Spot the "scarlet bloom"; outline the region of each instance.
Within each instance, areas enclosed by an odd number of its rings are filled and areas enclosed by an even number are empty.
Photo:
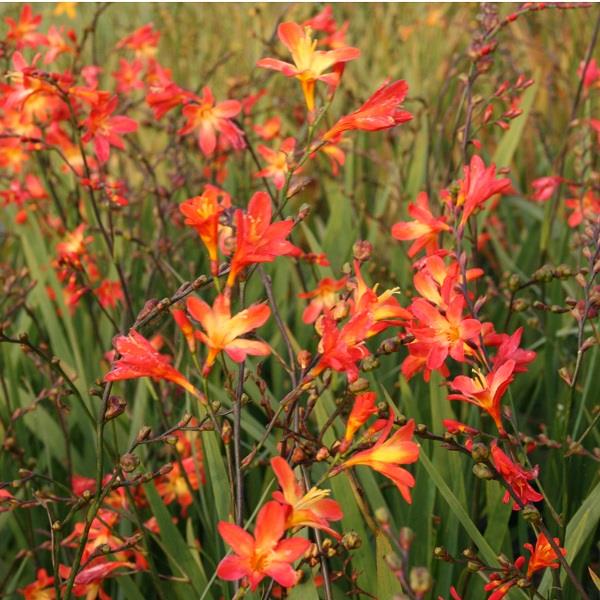
[[[411,313],[400,305],[395,295],[399,290],[399,288],[394,288],[387,290],[380,294],[377,294],[377,284],[371,289],[365,282],[360,270],[360,263],[355,259],[354,264],[356,283],[353,295],[353,308],[352,313],[355,314],[365,311],[371,317],[372,323],[367,332],[366,337],[370,337],[379,333],[390,326],[396,326],[404,324],[404,320],[410,320],[412,317]]]
[[[181,460],[185,473],[185,477],[178,462],[173,462],[171,471],[157,481],[156,488],[164,503],[168,505],[175,501],[179,503],[182,508],[183,515],[187,514],[187,508],[192,504],[193,500],[191,490],[198,490],[200,483],[205,483],[205,477],[201,462],[195,456],[190,456]]]
[[[279,135],[281,127],[281,118],[277,115],[266,120],[261,124],[256,124],[253,128],[256,133],[265,141],[269,141],[275,138]]]
[[[211,88],[205,86],[201,97],[197,97],[183,108],[183,114],[188,121],[178,133],[183,135],[198,130],[198,143],[200,149],[206,157],[212,156],[217,145],[217,134],[221,134],[227,143],[237,150],[245,148],[245,142],[243,132],[230,120],[237,116],[241,110],[241,104],[236,100],[227,100],[216,104]]]
[[[326,313],[321,317],[320,327],[322,335],[318,348],[321,357],[311,372],[311,376],[316,376],[327,368],[346,373],[350,383],[358,378],[359,371],[356,362],[370,354],[364,342],[372,322],[371,318],[367,312],[362,312],[354,316],[340,328],[330,313]]]
[[[185,224],[193,226],[207,249],[211,264],[211,271],[213,275],[218,275],[218,242],[219,220],[222,213],[231,206],[230,196],[216,187],[208,184],[200,196],[196,196],[185,201],[179,206],[180,212],[186,217]]]
[[[286,461],[280,457],[273,457],[271,461],[271,466],[276,476],[282,491],[273,492],[273,498],[286,508],[286,529],[305,526],[324,530],[337,538],[341,537],[329,525],[329,521],[336,521],[342,518],[343,514],[337,502],[327,497],[331,491],[314,487],[305,493],[302,484],[296,479],[292,470]]]
[[[41,33],[36,31],[42,20],[42,15],[34,15],[29,4],[25,4],[22,8],[18,21],[8,17],[4,19],[9,28],[7,35],[7,40],[15,43],[17,49],[28,47],[35,47],[46,44],[46,36]]]
[[[344,452],[350,445],[356,432],[359,428],[363,426],[370,417],[378,412],[375,405],[376,395],[374,392],[366,392],[358,394],[355,398],[354,403],[346,425],[344,437],[339,451]]]
[[[403,79],[390,83],[385,83],[357,110],[339,119],[335,125],[324,134],[323,140],[333,140],[339,137],[344,131],[355,130],[376,131],[391,128],[414,118],[412,114],[402,109],[401,105],[405,98],[409,87]]]
[[[559,568],[559,558],[545,535],[541,532],[537,538],[535,548],[529,543],[524,544],[524,548],[531,553],[527,571],[527,578],[531,578],[536,571],[544,569],[548,567],[554,569]],[[566,556],[566,550],[560,547],[560,542],[559,538],[554,538],[554,542],[560,549],[562,555]]]
[[[501,400],[507,388],[514,378],[515,361],[509,360],[486,375],[476,370],[473,378],[458,376],[450,383],[450,387],[461,393],[448,395],[449,400],[461,400],[473,404],[486,411],[493,419],[500,433],[504,433],[501,411]]]
[[[160,31],[155,30],[152,23],[149,23],[140,27],[120,40],[115,47],[118,49],[125,48],[135,52],[136,57],[141,58],[151,58],[156,54],[160,37]]]
[[[537,478],[537,467],[532,471],[527,471],[520,465],[513,462],[498,446],[495,440],[491,446],[491,455],[494,466],[502,477],[512,488],[519,499],[524,504],[543,500],[543,496],[532,487],[528,482]],[[509,502],[512,497],[507,490],[503,498],[505,504]],[[515,501],[513,505],[513,510],[518,510],[522,507]]]
[[[359,452],[355,454],[341,465],[340,470],[360,465],[368,466],[391,480],[397,487],[403,497],[408,503],[412,503],[410,488],[416,484],[414,478],[409,472],[397,465],[415,463],[419,455],[419,446],[412,440],[415,424],[413,419],[397,430],[393,435],[389,437],[393,424],[393,417],[391,417],[376,442],[371,448]]]
[[[33,582],[18,590],[25,600],[53,600],[56,598],[54,586],[54,577],[48,575],[47,571],[44,569],[38,569],[37,574],[36,581]]]
[[[116,575],[115,571],[125,568],[130,570],[123,573],[123,576],[139,569],[136,564],[126,561],[110,561],[103,557],[93,560],[78,572],[74,580],[73,592],[74,596],[79,597],[85,596],[86,600],[93,600],[98,597],[101,600],[111,600],[111,598],[101,587],[103,581],[112,576]],[[69,576],[71,569],[65,565],[60,565],[59,570],[61,577],[66,580]]]
[[[170,365],[170,357],[161,354],[140,334],[134,329],[130,329],[128,336],[121,335],[114,338],[113,344],[120,357],[113,362],[111,370],[104,376],[104,381],[115,381],[145,377],[168,380],[180,386],[195,396],[200,397],[198,390],[176,369]]]
[[[238,526],[224,521],[219,522],[218,529],[221,536],[235,553],[222,559],[217,568],[217,574],[221,579],[232,581],[245,578],[253,592],[265,577],[271,577],[284,588],[292,587],[297,583],[298,577],[292,566],[293,562],[299,558],[307,551],[311,544],[308,539],[298,538],[282,539],[285,531],[286,509],[276,501],[269,501],[259,510],[254,536]]]
[[[460,362],[464,362],[466,342],[473,342],[477,337],[481,329],[481,324],[478,320],[470,318],[463,318],[464,300],[462,296],[456,296],[449,304],[444,316],[425,299],[417,298],[410,307],[410,311],[422,324],[421,328],[417,326],[407,328],[415,337],[417,342],[422,342],[428,345],[427,368],[432,370],[440,368],[448,355]],[[466,352],[470,352],[469,345]]]
[[[191,297],[187,299],[187,308],[190,315],[201,324],[204,332],[196,331],[196,337],[208,346],[208,354],[203,369],[203,375],[207,375],[210,371],[218,354],[223,350],[234,362],[241,362],[249,355],[264,356],[270,353],[269,345],[263,341],[246,339],[239,337],[261,326],[266,322],[270,315],[270,308],[265,304],[255,304],[231,317],[230,298],[220,293],[215,300],[212,308],[199,298]]]
[[[346,284],[348,278],[344,277],[338,280],[327,277],[319,281],[315,289],[298,295],[298,297],[311,300],[309,304],[303,312],[302,318],[304,323],[309,324],[314,322],[323,311],[332,309],[338,301],[339,297],[338,293]]]
[[[569,226],[573,228],[577,227],[585,220],[594,221],[600,219],[600,196],[594,194],[593,190],[588,190],[582,198],[572,198],[565,200],[565,207],[572,209],[567,222]]]
[[[462,210],[460,225],[464,226],[468,218],[487,200],[496,194],[501,194],[508,193],[512,188],[510,179],[506,178],[496,179],[496,168],[494,164],[487,167],[479,155],[473,155],[469,164],[463,168],[464,175],[463,179],[459,180],[459,190],[455,205]]]
[[[107,100],[101,100],[93,106],[87,119],[83,121],[84,133],[81,140],[85,142],[93,141],[95,153],[97,158],[100,163],[105,163],[108,159],[110,155],[110,147],[113,146],[120,149],[124,149],[124,142],[120,135],[136,131],[138,127],[137,123],[131,118],[124,116],[111,116],[117,106],[118,98],[114,96]]]
[[[425,248],[428,255],[438,250],[438,237],[441,232],[449,231],[450,227],[446,222],[445,217],[435,217],[431,212],[429,206],[429,199],[427,193],[422,192],[417,195],[416,202],[408,204],[408,213],[415,220],[406,222],[399,222],[392,226],[392,235],[395,239],[403,241],[415,240],[408,251],[409,257],[413,257],[421,250]]]
[[[583,81],[583,84],[586,89],[600,85],[600,68],[595,59],[593,57],[586,66],[585,60],[581,62],[577,72],[579,76]]]
[[[290,162],[293,157],[296,141],[293,137],[289,137],[282,141],[279,150],[273,150],[262,144],[257,147],[258,153],[264,158],[267,163],[266,167],[255,173],[254,177],[272,178],[276,189],[281,190],[283,187],[290,169]],[[296,169],[293,173],[298,173],[300,169]]]
[[[308,110],[312,112],[314,108],[314,98],[316,81],[322,81],[331,87],[336,87],[339,81],[339,73],[333,72],[325,73],[335,65],[346,62],[360,57],[360,50],[352,47],[344,47],[329,51],[316,50],[317,41],[313,41],[310,28],[304,28],[293,22],[280,23],[278,30],[278,35],[280,40],[291,53],[294,65],[274,58],[265,58],[258,61],[257,66],[282,72],[287,77],[295,77],[300,81]]]
[[[171,312],[174,319],[178,327],[184,336],[189,349],[193,353],[195,352],[196,344],[195,330],[192,323],[187,316],[184,310],[180,309],[172,309]]]
[[[239,272],[247,266],[256,263],[272,262],[277,256],[295,254],[301,251],[286,239],[294,225],[291,219],[271,223],[272,211],[270,197],[264,192],[256,192],[249,201],[248,207],[245,213],[239,208],[235,213],[236,232],[236,248],[231,263],[227,284],[230,288]]]
[[[475,428],[471,427],[461,422],[451,419],[444,419],[443,424],[444,428],[451,434],[464,434],[468,436],[473,436],[478,434],[480,432]]]
[[[557,188],[564,179],[558,176],[549,176],[536,179],[532,182],[533,193],[531,199],[537,202],[544,202],[551,198]]]

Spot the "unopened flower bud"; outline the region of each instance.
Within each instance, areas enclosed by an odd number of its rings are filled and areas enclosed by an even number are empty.
[[[360,536],[354,531],[350,531],[344,535],[341,542],[344,547],[348,550],[352,550],[356,549],[360,547],[362,543]]]
[[[117,396],[110,396],[108,400],[107,405],[106,411],[104,417],[105,421],[109,421],[119,416],[124,412],[127,405],[126,401],[122,398]]]
[[[477,572],[481,569],[481,565],[479,563],[475,561],[470,560],[468,561],[467,562],[467,569],[471,572]]]
[[[309,351],[305,350],[301,350],[297,355],[297,359],[298,363],[303,370],[306,370],[310,364],[311,360],[311,354]]]
[[[136,439],[138,443],[140,443],[146,440],[150,437],[151,433],[151,428],[148,426],[143,426],[139,431]]]
[[[315,457],[318,463],[326,460],[330,457],[330,453],[328,449],[325,447],[321,447],[317,452]]]
[[[131,453],[127,453],[120,457],[120,466],[126,473],[130,473],[134,471],[138,466],[140,462],[138,457]]]
[[[494,475],[488,466],[484,463],[476,463],[472,470],[475,476],[481,479],[488,480],[494,479]]]
[[[399,532],[399,541],[400,547],[407,552],[410,548],[415,538],[415,533],[411,528],[407,527],[402,527]]]
[[[409,575],[411,589],[419,596],[424,596],[432,588],[433,582],[431,575],[427,568],[423,567],[413,567],[410,572],[410,577]]]
[[[471,455],[473,459],[476,463],[480,463],[484,462],[488,459],[489,455],[489,449],[485,444],[480,442],[474,443],[471,451]]]
[[[350,392],[355,393],[361,392],[367,390],[369,387],[369,381],[363,378],[359,378],[349,385],[348,388]]]
[[[232,427],[229,421],[228,420],[224,420],[221,431],[221,437],[223,441],[224,444],[227,445],[230,443],[232,434]]]
[[[535,506],[531,504],[527,504],[522,510],[521,514],[524,519],[528,522],[533,523],[538,523],[541,518],[539,510]]]
[[[389,525],[389,521],[390,517],[388,510],[384,507],[379,507],[375,512],[375,518],[379,525],[383,527]]]
[[[365,240],[358,240],[353,246],[353,255],[356,260],[363,262],[369,259],[373,251],[373,247],[371,243]]]

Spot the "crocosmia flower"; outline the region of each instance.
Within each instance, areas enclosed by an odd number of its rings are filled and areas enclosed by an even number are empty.
[[[171,381],[196,396],[201,397],[197,389],[176,369],[170,363],[170,357],[161,354],[139,333],[135,329],[131,329],[128,336],[121,335],[114,338],[113,345],[120,356],[112,365],[111,369],[104,377],[104,381],[115,381],[147,377]]]
[[[537,468],[532,471],[527,471],[520,465],[513,462],[499,447],[495,440],[491,446],[491,455],[494,466],[502,477],[512,488],[519,499],[524,504],[543,500],[543,496],[532,487],[528,482],[537,478]],[[504,503],[509,503],[512,497],[507,490],[503,498]],[[518,502],[513,502],[513,510],[518,510],[521,508]]]
[[[303,485],[297,480],[291,468],[283,458],[274,456],[271,460],[271,466],[282,490],[273,493],[273,498],[284,506],[287,512],[286,519],[286,528],[290,529],[296,527],[306,526],[321,529],[338,538],[340,537],[329,525],[329,521],[336,521],[342,518],[343,514],[337,502],[329,498],[329,490],[313,487],[305,493]]]
[[[192,318],[199,322],[205,331],[196,331],[196,337],[208,347],[208,354],[203,369],[203,374],[207,375],[210,371],[218,354],[223,350],[234,362],[242,362],[247,355],[264,356],[270,354],[270,347],[266,342],[242,338],[241,336],[263,325],[270,316],[270,308],[265,304],[255,304],[243,310],[232,317],[229,297],[221,293],[215,300],[212,308],[202,300],[196,297],[190,297],[187,301],[187,309]]]
[[[404,100],[409,87],[404,80],[399,80],[392,83],[385,83],[357,110],[339,119],[323,136],[323,140],[336,140],[343,132],[354,130],[376,131],[391,128],[412,119],[413,115],[401,108],[401,104]]]
[[[280,585],[285,588],[293,587],[298,582],[298,575],[291,565],[308,550],[311,544],[309,540],[302,538],[294,538],[283,539],[286,525],[286,509],[276,501],[269,501],[259,510],[254,536],[238,526],[224,521],[219,522],[218,529],[221,536],[232,549],[234,553],[222,559],[217,568],[217,575],[224,580],[232,581],[245,579],[253,592],[265,577],[271,577]]]
[[[217,135],[220,134],[231,147],[237,150],[245,148],[245,142],[243,133],[232,120],[241,112],[241,104],[236,100],[228,100],[216,103],[211,89],[207,86],[203,90],[202,96],[190,101],[183,109],[183,113],[186,119],[186,123],[179,133],[183,135],[197,130],[199,148],[206,157],[211,157],[217,146]]]
[[[393,417],[391,417],[376,442],[372,447],[357,453],[343,463],[339,470],[357,466],[368,466],[391,480],[397,487],[403,497],[408,503],[412,502],[410,490],[415,484],[414,477],[405,469],[398,465],[405,464],[410,464],[417,461],[419,454],[419,447],[412,439],[415,426],[413,419],[400,428],[390,437],[390,433],[393,425]]]
[[[339,81],[339,72],[327,72],[336,65],[358,58],[361,50],[351,47],[344,47],[329,51],[316,50],[317,42],[313,40],[310,28],[304,28],[293,22],[280,23],[278,30],[278,36],[281,41],[291,53],[294,65],[274,58],[265,58],[258,61],[257,66],[279,71],[288,77],[295,77],[300,81],[308,110],[312,112],[314,108],[315,83],[321,81],[332,87],[336,87]]]
[[[542,532],[537,537],[535,547],[527,542],[523,547],[531,553],[527,571],[527,577],[531,578],[536,571],[548,568],[556,569],[560,566],[558,561],[559,559],[547,538]],[[554,538],[554,542],[560,549],[563,556],[566,556],[566,550],[560,547],[560,542],[559,538]]]

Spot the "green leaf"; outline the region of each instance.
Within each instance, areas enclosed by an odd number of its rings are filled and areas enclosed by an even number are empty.
[[[376,536],[376,553],[377,575],[377,598],[392,598],[394,594],[402,592],[402,586],[387,563],[385,557],[393,553],[389,540],[383,533]]]

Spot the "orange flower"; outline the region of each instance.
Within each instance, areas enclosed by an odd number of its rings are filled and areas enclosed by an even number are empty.
[[[415,336],[416,341],[427,344],[429,348],[427,359],[427,368],[431,370],[438,369],[442,366],[448,355],[460,362],[464,361],[465,353],[472,352],[466,342],[471,342],[477,338],[481,329],[481,324],[478,320],[470,318],[463,318],[464,300],[462,296],[456,296],[449,304],[444,316],[425,299],[417,298],[410,307],[410,311],[422,323],[421,327],[408,327],[407,330]]]
[[[223,350],[235,362],[243,362],[247,355],[265,356],[270,353],[269,345],[263,341],[246,339],[239,337],[263,325],[270,316],[270,308],[265,304],[255,304],[231,317],[230,299],[226,295],[220,294],[215,300],[212,308],[199,298],[191,297],[187,299],[187,309],[192,318],[199,322],[203,328],[204,332],[196,331],[196,337],[208,346],[209,351],[203,369],[203,375],[207,375],[210,371],[218,354]]]
[[[408,503],[412,502],[410,489],[415,483],[414,477],[406,470],[397,465],[402,464],[409,464],[417,461],[419,454],[419,446],[412,439],[415,423],[411,420],[389,437],[393,424],[393,417],[391,416],[387,424],[374,445],[369,449],[356,453],[339,467],[337,471],[360,465],[369,466],[394,482],[403,497]]]
[[[305,526],[324,530],[339,539],[339,534],[329,527],[329,521],[336,521],[342,518],[343,514],[337,502],[327,497],[331,491],[314,487],[305,493],[302,485],[295,477],[293,471],[285,460],[281,457],[273,457],[271,461],[271,466],[283,491],[273,492],[273,498],[287,508],[286,529]]]
[[[332,309],[339,299],[338,293],[345,285],[348,278],[344,277],[338,280],[327,277],[319,281],[315,289],[298,295],[299,298],[308,299],[313,299],[305,309],[302,316],[303,322],[307,324],[313,323],[323,311]]]
[[[425,247],[427,254],[431,254],[438,249],[438,237],[441,232],[449,231],[450,227],[446,222],[445,217],[435,217],[431,212],[429,208],[429,201],[427,193],[422,192],[417,195],[416,202],[408,204],[408,214],[416,220],[405,222],[399,222],[392,226],[392,236],[400,241],[415,240],[408,251],[409,257],[412,257]]]
[[[366,311],[357,314],[340,328],[329,312],[325,313],[317,324],[322,332],[322,336],[317,349],[321,355],[319,360],[311,372],[311,376],[315,377],[327,368],[346,373],[350,383],[358,378],[359,370],[356,364],[359,360],[369,355],[369,351],[364,342],[368,331],[372,324],[372,317]]]
[[[216,104],[210,87],[206,86],[203,90],[202,96],[198,97],[183,108],[183,114],[188,120],[178,134],[186,134],[198,129],[198,143],[200,149],[206,157],[212,156],[217,145],[217,133],[221,134],[226,141],[236,150],[243,149],[245,145],[244,134],[231,120],[240,113],[241,107],[240,101],[232,100],[227,100]]]
[[[512,188],[510,179],[506,178],[496,179],[496,166],[493,164],[487,167],[479,155],[474,155],[471,159],[470,164],[463,167],[464,177],[458,181],[459,187],[459,191],[454,205],[458,208],[462,208],[462,214],[460,222],[461,228],[465,224],[468,218],[487,200],[496,194],[505,194],[510,192]]]
[[[291,219],[271,223],[272,211],[270,197],[264,192],[256,192],[249,201],[246,213],[239,209],[235,213],[236,229],[236,248],[231,261],[230,271],[227,282],[228,287],[232,286],[239,272],[247,266],[256,263],[271,262],[278,256],[301,253],[299,249],[286,239],[295,225]]]
[[[253,592],[265,577],[271,577],[284,588],[292,587],[297,583],[298,577],[291,564],[306,552],[311,544],[308,539],[298,538],[281,539],[285,533],[286,512],[284,507],[276,501],[270,501],[263,506],[258,514],[254,537],[239,526],[223,521],[219,522],[218,529],[221,536],[235,553],[222,559],[217,568],[217,574],[222,580],[233,581],[245,578]]]
[[[353,309],[354,314],[365,311],[371,316],[372,323],[367,333],[367,338],[379,333],[388,327],[403,324],[403,321],[412,319],[412,314],[400,305],[394,294],[398,292],[400,288],[394,288],[385,291],[379,295],[377,293],[378,284],[372,288],[368,287],[362,276],[360,269],[360,263],[355,259],[354,264],[356,282],[356,286],[354,290],[353,297],[354,304]]]
[[[486,375],[475,369],[475,376],[471,378],[464,376],[458,376],[450,383],[450,387],[461,393],[448,395],[448,399],[465,401],[475,405],[486,411],[493,419],[500,434],[504,434],[501,411],[501,400],[506,390],[514,378],[515,360],[509,360]]]
[[[530,579],[534,572],[548,567],[554,569],[559,568],[558,557],[544,533],[540,533],[537,538],[535,548],[529,543],[524,544],[524,548],[528,550],[531,554],[527,571],[527,578]],[[566,550],[560,547],[560,541],[558,537],[553,540],[560,549],[562,555],[566,556]]]
[[[279,151],[273,150],[262,144],[257,147],[257,151],[265,160],[269,164],[265,168],[254,174],[254,177],[272,178],[276,189],[281,190],[285,183],[286,177],[289,171],[289,165],[290,161],[293,157],[296,141],[293,137],[289,137],[282,141]],[[298,173],[300,169],[296,169],[293,173]]]
[[[340,448],[340,452],[345,452],[351,443],[357,430],[364,425],[369,418],[378,412],[375,405],[376,395],[374,392],[366,392],[356,395],[353,406],[347,422],[344,437]]]
[[[536,491],[528,482],[537,478],[538,471],[536,467],[533,471],[527,471],[520,465],[513,462],[498,446],[495,439],[491,446],[491,455],[494,466],[503,478],[512,488],[519,499],[524,504],[543,500],[543,495]],[[503,503],[508,503],[512,497],[507,490],[503,498]],[[520,510],[520,505],[515,501],[513,504],[513,510]]]
[[[113,362],[111,370],[104,376],[104,381],[114,381],[147,377],[171,381],[201,399],[200,392],[176,369],[170,365],[170,357],[161,354],[155,350],[151,343],[135,330],[131,328],[128,336],[120,335],[113,340],[113,344],[120,358]]]
[[[22,8],[18,22],[8,16],[4,19],[9,28],[7,35],[7,40],[15,42],[17,50],[26,47],[35,47],[46,44],[46,36],[36,31],[42,20],[42,15],[34,15],[29,4],[25,4]]]
[[[138,127],[137,122],[128,117],[120,115],[116,116],[111,116],[117,107],[118,98],[115,96],[107,100],[102,99],[93,105],[90,113],[87,119],[83,121],[84,133],[82,137],[82,141],[86,142],[93,140],[95,153],[97,158],[100,163],[105,163],[108,159],[110,155],[110,147],[113,146],[120,149],[124,149],[124,143],[120,135],[136,131]]]
[[[185,311],[181,309],[172,309],[171,312],[174,319],[177,325],[184,336],[190,352],[195,353],[196,343],[195,330]]]
[[[190,489],[195,490],[199,488],[200,483],[205,483],[205,478],[200,459],[191,456],[182,460],[183,469],[185,470],[185,478],[178,462],[173,462],[171,471],[170,471],[156,483],[156,488],[164,503],[168,505],[176,500],[182,508],[182,513],[187,515],[187,508],[193,503],[193,498]]]
[[[300,81],[308,110],[312,112],[314,108],[315,81],[322,81],[331,87],[337,86],[339,79],[339,74],[334,72],[326,73],[334,65],[347,62],[360,57],[360,50],[352,47],[344,47],[329,51],[316,50],[317,41],[313,41],[311,29],[302,27],[298,24],[293,22],[280,23],[278,30],[278,35],[280,40],[291,53],[294,64],[271,58],[265,58],[258,61],[257,66],[279,71],[288,77],[295,77]]]
[[[230,196],[213,185],[206,185],[202,195],[191,198],[183,202],[179,207],[180,212],[186,217],[185,224],[194,227],[207,249],[211,263],[211,272],[215,277],[218,273],[218,242],[219,220],[222,213],[231,206]]]
[[[37,574],[36,581],[35,581],[20,589],[18,591],[24,598],[26,600],[54,600],[56,596],[54,586],[54,577],[48,575],[47,571],[44,569],[38,569]]]
[[[136,57],[141,58],[152,58],[156,54],[160,37],[160,31],[154,29],[152,22],[140,27],[130,34],[121,39],[116,46],[117,49],[125,48],[135,52]]]
[[[275,138],[279,135],[281,127],[281,118],[277,115],[266,120],[261,124],[256,124],[253,128],[256,133],[265,141],[269,141]]]
[[[401,109],[401,105],[409,88],[404,80],[399,80],[392,83],[385,82],[359,109],[339,119],[332,128],[323,135],[323,140],[336,140],[344,131],[353,130],[376,131],[391,128],[412,119],[412,114]]]

